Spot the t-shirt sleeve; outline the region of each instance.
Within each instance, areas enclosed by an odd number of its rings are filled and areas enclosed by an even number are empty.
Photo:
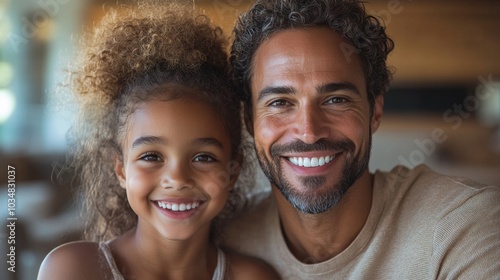
[[[450,204],[450,206],[437,221],[434,234],[432,258],[432,263],[434,267],[429,270],[437,275],[431,275],[431,279],[500,279],[500,189],[496,187],[487,187],[475,190],[472,195]]]

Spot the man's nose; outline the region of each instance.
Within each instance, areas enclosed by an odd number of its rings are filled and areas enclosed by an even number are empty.
[[[292,131],[294,138],[298,139],[307,144],[312,144],[323,138],[327,138],[329,132],[327,119],[321,109],[313,104],[305,104],[297,110],[293,125],[292,126]]]

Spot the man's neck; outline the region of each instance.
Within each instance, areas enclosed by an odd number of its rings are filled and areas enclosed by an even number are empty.
[[[319,214],[304,214],[292,206],[274,186],[273,193],[278,207],[282,228],[288,247],[297,259],[305,263],[318,263],[329,259],[337,255],[347,248],[354,240],[363,227],[368,217],[370,211],[372,200],[373,175],[366,171],[347,192],[339,203],[326,212]]]

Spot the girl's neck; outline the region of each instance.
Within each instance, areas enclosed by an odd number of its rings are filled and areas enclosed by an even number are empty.
[[[217,250],[215,246],[209,242],[208,235],[208,229],[201,230],[194,236],[187,240],[169,240],[162,237],[153,230],[138,227],[130,231],[119,237],[110,244],[118,267],[126,279],[128,275],[134,275],[142,279],[211,279],[217,263]]]

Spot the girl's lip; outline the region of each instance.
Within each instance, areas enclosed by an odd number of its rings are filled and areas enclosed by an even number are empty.
[[[199,213],[201,209],[205,208],[205,201],[195,201],[190,203],[169,203],[161,201],[154,201],[154,205],[166,216],[171,219],[177,220],[181,220],[188,219],[194,216]],[[189,207],[186,205],[190,205]]]
[[[201,203],[207,200],[204,199],[198,198],[193,198],[183,197],[185,198],[177,197],[178,198],[172,197],[168,197],[170,198],[155,199],[152,201],[157,202],[170,203],[174,204],[189,203],[199,202]]]
[[[186,211],[197,208],[201,205],[203,205],[205,201],[203,200],[196,199],[192,198],[167,198],[169,199],[155,200],[151,201],[158,206],[163,209],[171,210],[175,212],[182,211]]]

